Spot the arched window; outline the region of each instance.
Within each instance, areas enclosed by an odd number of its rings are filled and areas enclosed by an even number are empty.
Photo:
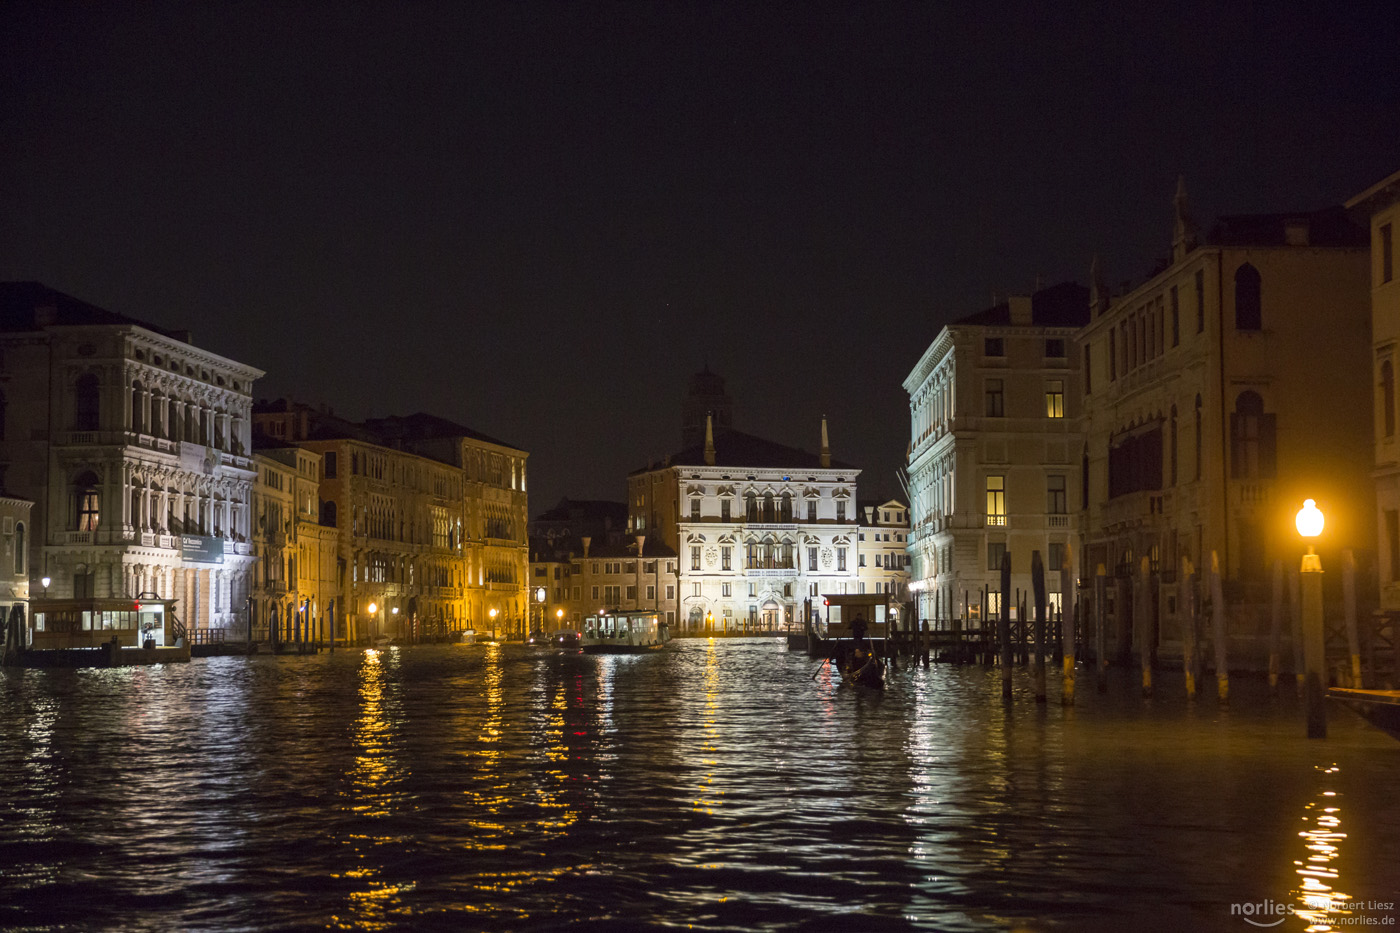
[[[1381,384],[1383,420],[1383,436],[1390,437],[1394,436],[1395,430],[1395,384],[1394,370],[1391,361],[1387,360],[1381,363]]]
[[[1235,297],[1236,329],[1241,330],[1260,330],[1262,326],[1261,297],[1261,282],[1259,273],[1251,264],[1245,263],[1238,268],[1235,275]]]
[[[72,500],[75,531],[95,531],[99,524],[101,498],[98,477],[91,472],[85,472],[74,479]]]
[[[74,429],[80,431],[95,431],[99,429],[100,415],[100,403],[98,379],[95,375],[89,373],[80,377],[75,384],[75,412]]]
[[[1199,481],[1202,477],[1202,442],[1203,438],[1202,425],[1202,401],[1200,395],[1195,397],[1194,420],[1194,478]]]
[[[784,492],[781,497],[780,514],[780,522],[789,523],[793,522],[792,501],[791,493]]]
[[[26,558],[27,552],[26,529],[24,523],[17,523],[15,527],[15,547],[14,572],[17,577],[26,574]]]
[[[1262,398],[1254,391],[1246,390],[1237,397],[1235,410],[1231,417],[1230,429],[1231,443],[1231,477],[1239,479],[1269,478],[1275,474],[1275,448],[1276,428],[1274,415],[1265,413]]]
[[[746,508],[746,520],[750,522],[758,522],[758,513],[757,498],[755,494],[751,492],[745,496]]]
[[[772,493],[765,493],[763,500],[763,520],[770,523],[775,521],[775,505]]]

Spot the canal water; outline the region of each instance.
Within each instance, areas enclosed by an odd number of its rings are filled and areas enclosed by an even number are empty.
[[[1309,741],[1294,697],[1271,698],[1263,682],[1235,678],[1227,711],[1209,693],[1188,705],[1179,678],[1159,674],[1157,699],[1143,701],[1127,673],[1102,696],[1081,678],[1077,707],[1035,706],[1028,675],[1018,670],[1015,700],[1004,704],[995,671],[934,665],[895,672],[883,694],[853,690],[776,639],[695,640],[641,658],[537,654],[519,646],[436,646],[291,657],[219,658],[158,667],[70,671],[5,671],[0,686],[0,928],[32,930],[1253,930],[1395,925],[1400,910],[1400,743],[1334,707],[1327,741]]]

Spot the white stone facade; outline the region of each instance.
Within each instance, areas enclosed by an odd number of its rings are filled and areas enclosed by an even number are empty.
[[[1070,505],[1079,497],[1082,448],[1078,419],[1081,394],[1073,319],[1087,318],[1086,295],[1080,286],[1063,285],[972,316],[942,329],[903,383],[910,399],[911,427],[909,473],[911,584],[918,618],[931,620],[976,619],[983,613],[983,589],[1000,590],[1000,553],[1010,552],[1013,588],[1030,591],[1032,552],[1040,551],[1052,605],[1059,603],[1058,561],[1066,560],[1076,521]]]
[[[147,591],[178,600],[177,613],[190,629],[222,629],[232,624],[247,595],[253,558],[249,538],[253,468],[250,456],[251,389],[261,371],[198,348],[181,339],[29,283],[8,283],[5,288],[6,320],[0,343],[4,358],[5,442],[9,488],[39,502],[34,518],[36,540],[43,540],[42,566],[31,569],[31,580],[50,575],[49,597],[128,597]]]

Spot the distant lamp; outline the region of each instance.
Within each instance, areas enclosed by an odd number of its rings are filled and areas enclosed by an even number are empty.
[[[562,622],[562,618],[564,614],[564,609],[560,608],[556,610],[556,618]]]
[[[1300,536],[1307,538],[1318,537],[1323,529],[1325,520],[1323,514],[1316,506],[1315,499],[1306,499],[1302,508],[1296,514],[1295,523]]]
[[[40,581],[42,586],[44,590],[44,595],[46,599],[47,596],[47,590],[51,583],[51,578],[48,576],[43,576]]]
[[[545,587],[538,587],[535,592],[535,597],[538,602],[543,603],[546,601],[547,592]]]

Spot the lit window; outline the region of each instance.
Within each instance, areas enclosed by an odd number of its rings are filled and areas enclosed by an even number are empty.
[[[987,477],[986,485],[987,521],[988,526],[1001,526],[1006,524],[1005,491],[1005,477],[1001,475],[992,475]]]
[[[1051,380],[1047,383],[1046,394],[1046,416],[1050,418],[1064,418],[1064,380]]]

